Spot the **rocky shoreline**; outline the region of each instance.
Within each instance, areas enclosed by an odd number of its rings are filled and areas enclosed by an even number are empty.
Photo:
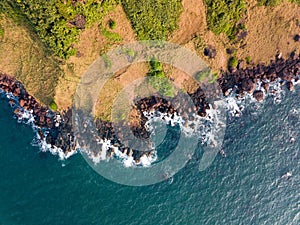
[[[72,130],[72,110],[68,109],[60,112],[53,112],[48,108],[39,104],[37,100],[27,92],[22,84],[14,78],[0,72],[0,88],[4,93],[8,94],[9,103],[13,108],[17,118],[22,119],[24,113],[29,113],[33,118],[31,122],[37,132],[39,141],[44,150],[55,149],[54,153],[59,153],[61,160],[78,151],[78,144]],[[259,102],[263,100],[269,91],[269,84],[273,82],[278,82],[293,92],[294,86],[300,79],[300,56],[292,52],[291,57],[285,60],[278,54],[275,60],[271,60],[269,65],[260,64],[255,66],[245,68],[241,68],[241,63],[235,68],[229,68],[228,71],[222,72],[222,76],[217,80],[222,90],[225,97],[234,92],[238,98],[250,94]],[[149,135],[145,127],[147,120],[144,112],[154,111],[158,111],[162,113],[166,113],[171,116],[176,112],[179,115],[184,116],[181,112],[177,112],[172,106],[170,102],[158,97],[151,97],[142,99],[136,102],[136,109],[138,113],[140,123],[131,126],[131,129],[136,137],[146,139]],[[144,152],[136,151],[125,146],[119,141],[116,134],[112,123],[99,120],[97,120],[96,125],[98,131],[98,135],[101,140],[108,140],[111,146],[116,146],[122,153],[133,159],[138,165],[143,155],[151,156],[152,151]],[[206,100],[204,92],[200,88],[193,93],[189,94],[194,103],[197,114],[202,117],[206,116],[206,110],[210,108]],[[106,153],[109,158],[114,154],[114,149],[110,148]]]

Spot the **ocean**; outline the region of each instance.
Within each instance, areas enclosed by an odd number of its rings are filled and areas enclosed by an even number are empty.
[[[33,145],[34,132],[30,126],[18,123],[13,117],[12,110],[5,99],[0,99],[0,225],[7,225],[65,225],[110,224],[114,225],[183,224],[193,225],[212,224],[300,224],[300,106],[299,102],[300,90],[299,85],[294,92],[286,92],[280,103],[274,103],[274,97],[268,97],[257,109],[254,105],[247,106],[240,118],[228,118],[223,147],[227,157],[222,157],[219,153],[208,169],[200,172],[198,157],[200,152],[196,151],[187,165],[170,180],[148,186],[136,187],[121,185],[105,179],[95,172],[86,162],[79,153],[66,160],[62,161],[48,152],[41,152],[38,147]]]

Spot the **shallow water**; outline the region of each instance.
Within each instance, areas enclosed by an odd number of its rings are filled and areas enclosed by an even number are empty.
[[[197,159],[202,156],[200,152],[196,152],[191,161],[178,173],[174,177],[173,182],[168,181],[145,187],[135,187],[123,186],[104,179],[90,168],[80,154],[75,155],[65,161],[59,161],[57,157],[47,153],[39,152],[38,148],[31,145],[34,134],[29,126],[17,123],[12,117],[12,112],[5,100],[0,100],[0,180],[0,224],[8,225],[13,224],[39,225],[44,224],[176,224],[300,224],[300,108],[299,102],[300,90],[298,86],[295,93],[287,92],[281,103],[274,106],[273,98],[269,98],[256,110],[246,108],[243,117],[228,120],[227,129],[223,145],[227,158],[222,158],[219,154],[215,159],[212,165],[205,171],[199,172]],[[284,177],[288,172],[293,175],[289,178]],[[295,137],[293,144],[290,137]]]

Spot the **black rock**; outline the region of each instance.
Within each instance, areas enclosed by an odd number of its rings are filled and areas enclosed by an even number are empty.
[[[204,51],[204,55],[209,57],[210,58],[214,58],[216,55],[216,49],[211,46],[209,46],[205,48]]]

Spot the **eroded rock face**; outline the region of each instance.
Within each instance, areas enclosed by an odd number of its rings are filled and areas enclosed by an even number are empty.
[[[264,95],[263,91],[259,90],[253,92],[253,97],[259,102],[260,102],[264,99]]]

